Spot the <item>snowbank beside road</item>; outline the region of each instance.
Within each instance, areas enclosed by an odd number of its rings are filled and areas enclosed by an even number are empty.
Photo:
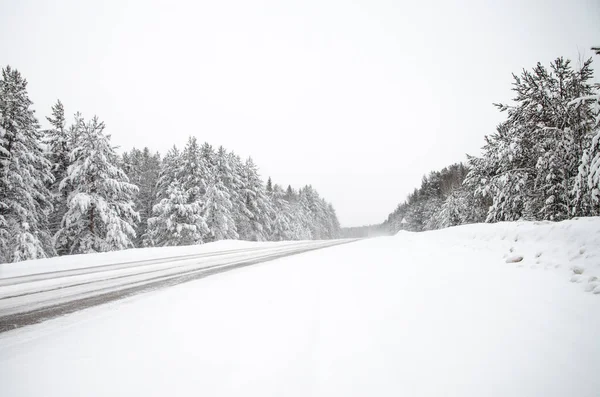
[[[584,291],[600,294],[600,217],[589,217],[557,222],[504,222],[492,224],[472,224],[419,233],[401,231],[396,236],[400,243],[422,244],[424,250],[439,250],[448,245],[468,248],[477,251],[490,253],[483,264],[495,263],[535,270],[551,271],[563,275],[565,279],[581,285]]]

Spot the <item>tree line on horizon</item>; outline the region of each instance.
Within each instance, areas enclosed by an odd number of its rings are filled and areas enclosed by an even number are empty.
[[[467,163],[458,163],[424,176],[420,187],[414,190],[384,221],[383,226],[392,233],[402,230],[424,231],[471,223],[528,220],[559,221],[576,217],[600,215],[600,84],[593,84],[592,59],[584,60],[575,68],[570,60],[559,57],[547,67],[539,63],[531,70],[523,70],[520,75],[513,74],[513,89],[515,96],[512,104],[494,104],[507,118],[497,126],[495,132],[486,136],[481,156],[467,156]],[[593,48],[594,52],[600,56],[600,48]]]
[[[3,68],[0,80],[0,263],[72,254],[102,252],[138,247],[191,245],[227,239],[267,241],[324,239],[337,238],[340,234],[340,226],[333,206],[322,198],[312,186],[308,185],[297,190],[272,183],[271,179],[264,183],[252,158],[245,160],[222,147],[216,149],[207,143],[201,144],[191,136],[182,150],[174,146],[163,157],[145,148],[118,154],[102,121],[97,117],[87,120],[77,112],[72,122],[67,124],[63,104],[59,100],[52,108],[52,115],[47,118],[51,128],[42,131],[31,107],[32,103],[27,92],[27,82],[17,70],[8,66]]]

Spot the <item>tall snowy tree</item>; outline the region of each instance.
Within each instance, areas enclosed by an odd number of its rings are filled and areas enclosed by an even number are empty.
[[[233,212],[234,208],[232,201],[232,195],[228,187],[230,185],[232,176],[227,153],[223,147],[219,147],[218,151],[213,158],[213,169],[204,198],[205,206],[203,215],[209,230],[206,241],[214,241],[226,239],[237,239],[239,236],[236,229],[235,221]]]
[[[273,209],[271,223],[271,232],[269,236],[269,240],[276,241],[294,240],[296,237],[294,231],[294,221],[295,221],[290,204],[285,198],[285,193],[278,184],[272,185],[271,179],[269,177],[267,184],[267,194]]]
[[[147,224],[148,220],[152,215],[153,206],[157,203],[157,188],[161,162],[159,153],[152,153],[146,146],[143,150],[133,149],[129,152],[125,152],[122,157],[124,168],[130,182],[138,187],[139,191],[134,195],[135,208],[140,214],[140,221],[136,227],[136,237],[134,242],[137,247],[144,246],[144,242],[147,241],[146,236],[148,226]]]
[[[133,246],[132,240],[135,236],[135,222],[139,219],[139,215],[134,209],[133,195],[138,191],[137,187],[129,183],[126,174],[116,165],[118,157],[110,143],[110,137],[104,134],[104,124],[95,117],[84,125],[70,154],[71,164],[67,171],[67,175],[60,184],[61,189],[71,185],[67,203],[68,209],[62,220],[62,226],[56,237],[56,245],[70,253],[82,253],[101,252],[124,249]]]
[[[593,88],[591,84],[591,60],[584,62],[578,70],[574,70],[568,60],[557,58],[548,69],[539,64],[531,71],[525,71],[519,76],[514,76],[515,105],[497,105],[500,110],[508,113],[507,120],[498,127],[496,134],[487,137],[481,160],[471,162],[470,183],[478,182],[477,189],[490,195],[493,201],[488,214],[488,221],[527,219],[561,220],[570,217],[576,208],[571,195],[584,149],[591,138],[590,118],[591,114],[587,109],[570,105],[575,98],[591,94]]]
[[[180,156],[175,149],[166,155],[159,181],[159,202],[153,207],[153,216],[149,222],[149,244],[156,245],[182,245],[201,244],[209,230],[203,215],[205,208],[204,197],[206,193],[207,183],[209,177],[207,165],[203,158],[196,138],[190,137]],[[180,241],[176,243],[179,235]]]
[[[149,219],[149,240],[153,246],[172,246],[193,245],[203,243],[203,238],[208,232],[208,228],[202,215],[203,207],[198,200],[190,200],[189,193],[183,188],[179,182],[175,180],[169,186],[164,193],[162,199],[154,206],[153,211],[154,216]]]
[[[38,122],[30,108],[32,104],[27,92],[27,82],[16,69],[8,66],[2,70],[2,78],[0,82],[0,262],[12,262],[45,257],[54,254],[48,230],[48,214],[52,210],[51,195],[47,187],[53,180],[50,163],[45,157],[41,146],[42,134],[39,130]]]
[[[592,132],[590,135],[589,144],[584,148],[579,165],[578,171],[572,191],[574,198],[573,215],[582,216],[588,215],[596,216],[600,215],[600,84],[595,84],[594,90],[589,93],[584,93],[569,104],[577,111],[589,115],[588,119],[591,125]],[[591,48],[599,55],[600,55],[600,48]]]
[[[46,117],[51,126],[51,128],[44,131],[44,141],[46,145],[47,158],[51,162],[52,172],[54,180],[49,187],[53,197],[53,210],[49,217],[50,232],[54,235],[59,230],[62,219],[67,210],[66,202],[67,204],[68,189],[64,188],[60,193],[59,188],[60,183],[66,176],[70,161],[69,154],[73,141],[71,135],[75,128],[67,128],[66,123],[63,104],[58,100],[56,104],[52,107],[52,116]],[[80,121],[76,119],[76,123]],[[57,253],[62,254],[62,252]]]
[[[245,214],[247,217],[238,228],[238,232],[242,239],[254,241],[265,241],[270,233],[271,227],[271,215],[272,209],[266,196],[265,187],[258,173],[258,170],[252,158],[248,158],[243,167],[242,188],[242,197],[244,198]]]
[[[181,153],[174,145],[167,153],[161,163],[159,175],[156,190],[156,199],[159,200],[167,196],[167,190],[172,183],[176,181],[180,177],[182,168]]]

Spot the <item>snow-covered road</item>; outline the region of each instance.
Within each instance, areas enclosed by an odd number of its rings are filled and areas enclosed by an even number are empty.
[[[218,249],[207,252],[175,255],[168,250],[165,254],[151,259],[133,260],[100,264],[86,263],[86,256],[81,256],[80,266],[48,271],[34,271],[8,277],[0,278],[0,332],[5,331],[87,307],[102,303],[135,293],[172,285],[224,271],[299,253],[349,242],[354,240],[337,240],[333,241],[310,241],[269,244],[232,249]]]
[[[523,223],[468,226],[441,231],[377,238],[291,256],[105,304],[40,323],[0,334],[0,396],[167,396],[454,396],[469,397],[492,396],[596,397],[600,395],[600,294],[594,293],[600,262],[600,218],[554,224]],[[505,262],[511,256],[522,256],[520,263]]]

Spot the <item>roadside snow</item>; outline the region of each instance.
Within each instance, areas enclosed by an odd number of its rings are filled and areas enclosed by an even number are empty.
[[[433,240],[438,244],[456,245],[477,251],[490,252],[487,263],[500,263],[505,262],[520,268],[557,272],[572,282],[580,284],[584,291],[600,294],[600,217],[590,217],[558,222],[504,222],[493,224],[477,224],[460,226],[423,233],[398,232],[397,237],[403,241],[419,241],[425,244]]]
[[[549,225],[525,223],[464,226],[441,231],[376,238],[277,260],[96,307],[29,327],[0,334],[0,395],[12,396],[258,396],[561,396],[591,397],[600,395],[600,296],[583,292],[580,284],[569,284],[569,274],[583,276],[597,272],[599,219],[586,219]],[[505,263],[513,255],[524,256],[521,262]],[[574,265],[584,270],[573,274]]]
[[[0,279],[42,273],[75,269],[119,263],[156,259],[186,255],[216,252],[231,249],[241,249],[275,247],[283,245],[302,243],[302,241],[272,242],[254,242],[234,240],[221,240],[221,241],[199,245],[191,246],[139,248],[92,254],[73,255],[26,261],[0,264]]]

